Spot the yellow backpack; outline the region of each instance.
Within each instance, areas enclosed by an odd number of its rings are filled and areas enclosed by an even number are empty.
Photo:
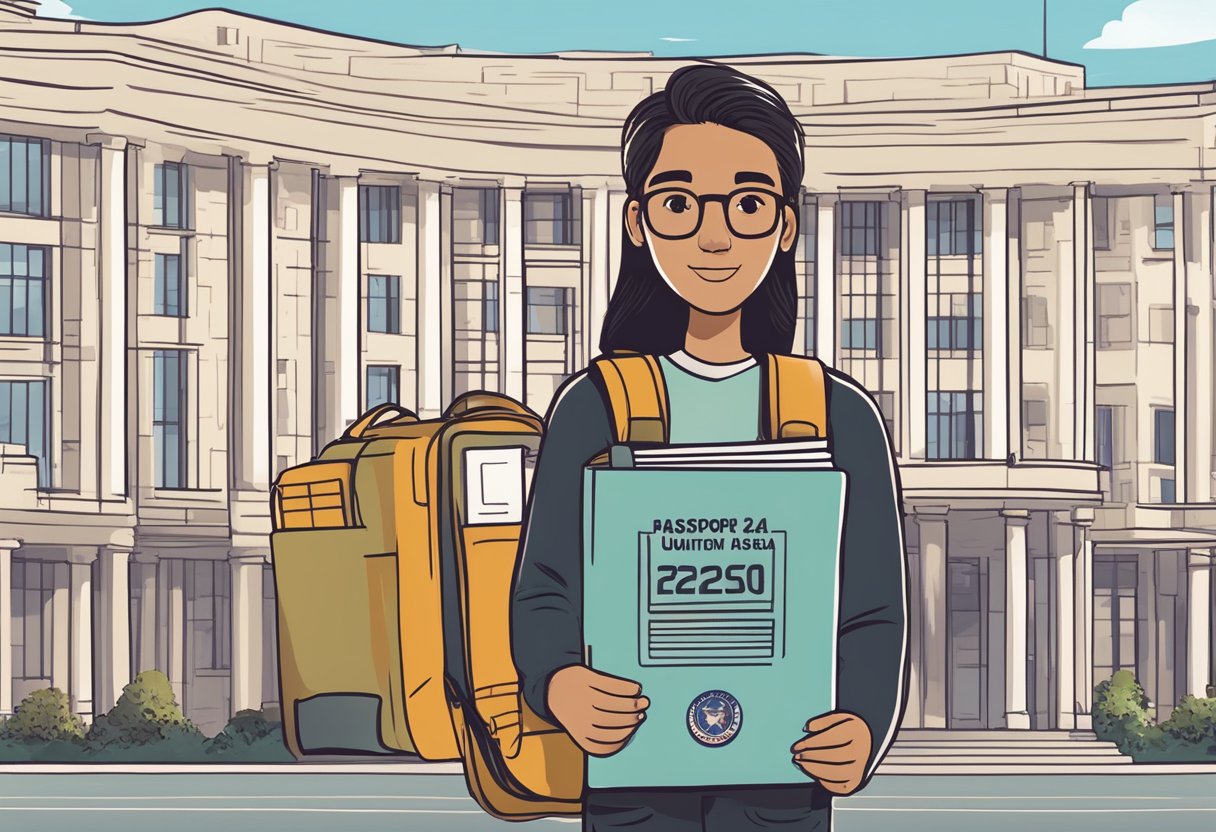
[[[490,815],[516,820],[581,813],[584,784],[584,755],[563,730],[540,719],[523,701],[511,653],[509,620],[512,585],[522,528],[522,507],[497,519],[473,505],[470,464],[508,464],[518,457],[522,473],[539,448],[543,427],[540,417],[505,396],[477,391],[457,399],[439,419],[421,421],[395,404],[370,410],[312,462],[282,472],[272,491],[272,546],[278,602],[280,679],[285,741],[293,754],[416,754],[426,760],[462,760],[470,793]],[[616,442],[667,442],[667,396],[657,358],[616,352],[592,364],[610,399]],[[764,433],[771,438],[827,436],[823,365],[815,359],[777,355],[765,358]],[[509,494],[494,494],[497,509],[515,499]]]

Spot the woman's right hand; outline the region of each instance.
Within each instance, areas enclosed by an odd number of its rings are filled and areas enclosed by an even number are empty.
[[[580,748],[592,756],[607,756],[620,751],[641,723],[650,704],[647,697],[641,695],[641,687],[637,682],[598,672],[579,663],[562,668],[551,675],[546,696],[549,710]]]

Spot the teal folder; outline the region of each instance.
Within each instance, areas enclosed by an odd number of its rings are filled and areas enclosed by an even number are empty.
[[[792,764],[791,745],[803,736],[806,720],[834,709],[840,548],[846,483],[845,473],[830,468],[802,469],[616,467],[593,465],[584,469],[583,495],[584,639],[587,663],[594,669],[639,682],[651,703],[646,718],[623,749],[609,757],[587,757],[588,788],[681,787],[808,783],[812,779]]]

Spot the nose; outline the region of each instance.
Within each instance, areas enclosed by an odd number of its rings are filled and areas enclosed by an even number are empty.
[[[707,253],[715,253],[729,251],[731,247],[731,235],[725,219],[725,206],[720,203],[709,203],[704,206],[704,213],[698,235],[698,243],[700,248]]]

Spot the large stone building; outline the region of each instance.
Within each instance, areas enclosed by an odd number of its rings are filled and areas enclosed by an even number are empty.
[[[34,688],[58,685],[83,716],[109,708],[135,671],[165,670],[191,718],[213,731],[235,710],[276,701],[267,490],[278,471],[306,460],[370,404],[390,398],[431,417],[459,392],[480,387],[505,391],[543,412],[559,382],[594,356],[622,245],[621,121],[683,61],[614,53],[515,56],[377,43],[215,11],[133,26],[32,18],[33,0],[0,1],[0,714]],[[1015,52],[905,60],[848,60],[801,54],[730,60],[776,86],[804,124],[809,139],[799,247],[799,346],[860,379],[876,396],[892,430],[905,489],[911,570],[913,686],[906,727],[1086,728],[1092,685],[1120,667],[1134,670],[1163,714],[1185,692],[1203,694],[1213,668],[1213,204],[1216,85],[1086,89],[1083,68]]]

